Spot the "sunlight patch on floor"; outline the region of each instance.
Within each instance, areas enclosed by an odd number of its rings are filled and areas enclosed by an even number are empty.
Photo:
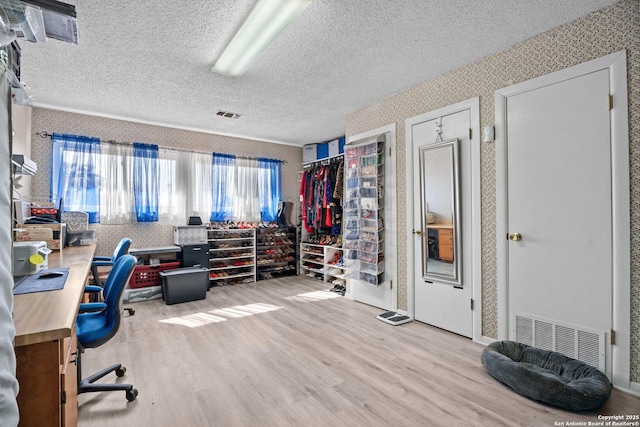
[[[237,306],[213,310],[205,313],[202,312],[189,314],[183,316],[160,320],[159,322],[164,323],[186,326],[192,328],[214,323],[224,322],[229,319],[250,316],[256,314],[264,313],[281,309],[281,307],[269,304],[258,303],[241,306]]]
[[[325,291],[312,291],[314,292],[309,292],[283,298],[292,301],[307,302],[312,302],[330,299],[340,296],[339,294],[333,292]]]

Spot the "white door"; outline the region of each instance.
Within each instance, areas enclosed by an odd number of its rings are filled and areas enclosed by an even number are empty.
[[[352,147],[374,139],[385,142],[384,157],[384,178],[382,176],[384,192],[384,205],[379,215],[383,218],[384,229],[382,236],[382,247],[384,255],[384,265],[383,282],[376,286],[361,280],[348,279],[349,296],[356,301],[386,310],[397,310],[396,269],[396,238],[397,232],[396,213],[395,140],[395,125],[389,125],[372,131],[350,137],[347,142]]]
[[[411,154],[413,158],[413,186],[414,196],[413,229],[421,233],[413,235],[413,250],[415,261],[414,281],[415,285],[414,310],[415,319],[467,337],[472,337],[473,327],[471,302],[473,293],[472,278],[473,274],[471,266],[472,252],[471,173],[471,146],[468,132],[473,127],[471,121],[471,109],[467,109],[411,125]],[[429,231],[422,229],[422,186],[420,182],[420,153],[422,148],[443,140],[458,138],[459,144],[460,222],[459,230],[453,231],[461,233],[461,245],[460,252],[453,255],[462,266],[460,286],[454,286],[443,281],[423,279],[424,259],[429,258],[429,246],[422,241],[429,238]],[[446,268],[446,262],[435,261],[440,263]]]
[[[498,238],[507,239],[507,275],[510,322],[509,335],[512,340],[518,331],[518,319],[541,319],[544,324],[565,324],[582,331],[609,333],[612,320],[612,185],[609,96],[609,70],[605,69],[511,96],[506,99],[507,195],[507,235]],[[573,348],[574,334],[569,334],[567,343],[555,343],[567,347],[568,356],[584,359]],[[597,356],[604,362],[604,342],[600,342]],[[557,338],[548,325],[549,340]],[[546,338],[542,338],[535,345],[543,348]]]

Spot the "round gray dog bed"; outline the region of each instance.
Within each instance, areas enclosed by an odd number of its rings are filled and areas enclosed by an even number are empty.
[[[597,369],[580,361],[567,357],[559,353],[540,349],[512,341],[498,341],[490,344],[483,351],[481,359],[483,365],[491,376],[509,387],[517,393],[539,401],[563,408],[576,411],[593,410],[602,406],[610,397],[612,386],[606,375]]]

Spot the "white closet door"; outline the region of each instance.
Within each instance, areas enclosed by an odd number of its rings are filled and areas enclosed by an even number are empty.
[[[471,177],[471,152],[469,131],[472,127],[470,109],[454,112],[414,124],[411,128],[413,167],[413,183],[414,201],[413,224],[414,230],[421,230],[421,235],[413,238],[415,271],[408,273],[414,275],[415,291],[415,319],[467,337],[473,337],[473,323],[471,303],[473,295],[472,248]],[[459,230],[454,231],[461,233],[461,247],[456,255],[462,266],[462,281],[460,287],[436,280],[424,281],[423,274],[424,245],[422,241],[425,237],[421,222],[422,208],[420,201],[422,188],[420,181],[420,149],[436,142],[438,129],[442,131],[440,139],[445,140],[457,138],[459,142],[460,201],[461,217]]]

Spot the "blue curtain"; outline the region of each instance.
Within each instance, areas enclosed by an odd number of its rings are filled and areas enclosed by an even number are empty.
[[[212,209],[210,221],[219,222],[231,220],[233,216],[233,205],[235,166],[236,156],[232,155],[213,153],[212,156]]]
[[[90,223],[99,223],[100,195],[99,165],[100,151],[100,142],[99,138],[54,133],[52,137],[52,157],[50,187],[51,201],[56,203],[63,198],[64,211],[83,211],[88,213]]]
[[[260,215],[262,221],[276,221],[278,212],[278,204],[281,199],[281,161],[264,158],[258,158],[259,170],[259,174],[258,183],[259,187],[258,192],[260,207]]]
[[[133,142],[134,155],[133,170],[133,181],[135,208],[137,222],[153,222],[158,221],[159,202],[158,185],[158,159],[159,149],[158,145]]]

